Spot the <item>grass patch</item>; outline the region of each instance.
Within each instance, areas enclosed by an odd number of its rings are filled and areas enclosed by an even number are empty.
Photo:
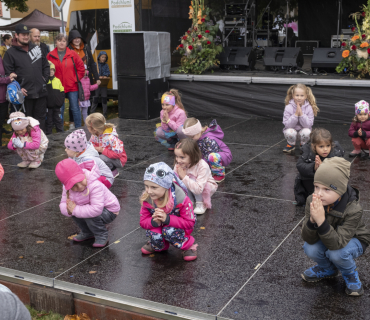
[[[31,307],[27,305],[26,306],[26,307],[29,311],[31,315],[32,320],[64,320],[64,316],[61,315],[50,311],[49,312],[42,310],[43,311],[38,311]]]

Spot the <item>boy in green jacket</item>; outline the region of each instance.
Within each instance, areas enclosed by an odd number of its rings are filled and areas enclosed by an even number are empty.
[[[359,191],[348,185],[350,173],[350,163],[342,158],[335,157],[324,160],[315,173],[314,180],[315,191],[313,195],[309,196],[306,203],[305,218],[302,229],[302,237],[305,242],[303,248],[306,255],[318,264],[306,270],[302,275],[303,280],[310,282],[316,282],[326,278],[335,278],[340,270],[346,285],[346,294],[353,296],[361,296],[364,291],[356,267],[355,259],[363,254],[370,242],[370,230],[366,228],[362,218],[362,208],[359,202]]]

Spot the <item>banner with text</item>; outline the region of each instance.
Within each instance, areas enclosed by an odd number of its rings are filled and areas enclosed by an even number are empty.
[[[134,0],[109,0],[109,9],[110,27],[111,49],[112,73],[113,89],[118,89],[117,82],[116,61],[114,37],[114,33],[133,32],[135,31],[135,13]]]

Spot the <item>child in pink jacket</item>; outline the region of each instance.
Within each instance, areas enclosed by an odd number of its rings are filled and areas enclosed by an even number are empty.
[[[186,112],[182,103],[181,98],[179,93],[177,89],[172,89],[168,92],[164,93],[161,100],[162,104],[162,109],[160,115],[161,123],[157,124],[157,128],[154,133],[156,140],[168,148],[169,152],[174,150],[174,146],[180,139],[186,138],[182,131],[182,127],[184,123],[187,118]]]
[[[285,99],[285,108],[283,118],[283,123],[285,127],[283,130],[285,137],[287,140],[287,145],[283,150],[284,153],[291,153],[295,150],[295,146],[298,134],[299,134],[301,147],[310,140],[310,135],[314,121],[314,117],[318,115],[319,109],[316,104],[316,101],[311,89],[303,84],[297,84],[292,86],[288,89],[286,98]]]
[[[0,165],[0,181],[1,181],[4,175],[4,170],[1,164]]]
[[[71,159],[65,159],[58,163],[55,170],[56,175],[63,185],[63,192],[60,207],[61,213],[67,217],[71,217],[81,230],[81,233],[74,237],[73,240],[79,242],[87,240],[91,238],[96,238],[93,247],[104,247],[108,242],[108,231],[105,225],[110,223],[118,216],[120,209],[120,205],[116,196],[108,190],[106,186],[99,181],[100,173],[98,167],[93,160],[86,161],[79,165]]]
[[[206,210],[211,208],[211,197],[217,190],[218,186],[215,180],[212,176],[211,170],[207,162],[202,159],[202,154],[199,148],[197,141],[189,138],[182,140],[176,144],[174,152],[175,153],[176,163],[174,171],[179,177],[185,185],[189,191],[193,193],[196,200],[196,208],[194,209],[194,213],[199,214],[203,214]]]
[[[8,149],[17,151],[18,155],[22,158],[22,162],[16,164],[21,168],[38,168],[43,160],[49,142],[46,136],[39,126],[41,124],[37,120],[31,117],[26,117],[24,113],[20,112],[15,112],[10,114],[9,119],[6,123],[11,123],[14,132],[8,144]]]
[[[88,76],[89,72],[90,71],[86,70],[85,75],[80,81],[82,85],[84,92],[85,101],[79,101],[80,110],[81,110],[84,122],[85,123],[86,121],[88,109],[91,105],[90,100],[90,92],[98,89],[98,84],[91,85],[90,80]]]
[[[187,191],[186,187],[167,164],[161,162],[150,165],[146,170],[144,176],[145,191],[140,198],[141,205],[140,218],[140,226],[146,230],[146,234],[149,239],[148,243],[141,248],[142,254],[150,254],[161,251],[168,250],[170,244],[183,251],[183,260],[190,261],[197,259],[197,244],[194,244],[195,241],[191,234],[193,232],[196,221],[196,215],[194,214],[192,202],[187,195]],[[174,178],[177,183],[173,182]]]

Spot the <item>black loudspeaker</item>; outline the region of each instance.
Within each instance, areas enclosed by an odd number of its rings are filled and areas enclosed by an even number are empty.
[[[161,109],[161,98],[164,92],[169,91],[169,84],[167,80],[162,79],[158,79],[147,81],[145,77],[130,77],[118,76],[118,86],[119,90],[118,97],[119,117],[129,119],[141,119],[146,120],[159,117]]]
[[[219,56],[220,63],[220,67],[227,70],[231,66],[238,68],[242,67],[243,68],[248,68],[253,70],[256,62],[256,54],[254,50],[250,47],[225,47],[223,52]]]
[[[122,33],[120,34],[115,34],[116,38],[116,44],[115,42],[116,50],[116,59],[117,75],[120,76],[146,76],[145,61],[144,34],[142,33]]]
[[[311,64],[311,68],[316,72],[322,70],[323,70],[327,72],[335,72],[335,69],[339,64],[342,60],[342,52],[340,48],[316,48],[314,51],[312,60]]]
[[[304,58],[300,48],[290,47],[266,47],[263,59],[264,60],[264,64],[267,70],[275,69],[281,67],[293,68],[302,67],[304,63]]]

